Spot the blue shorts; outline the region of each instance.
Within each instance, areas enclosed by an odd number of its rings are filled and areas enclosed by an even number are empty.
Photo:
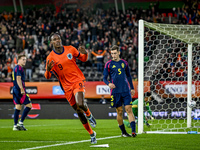
[[[26,91],[24,95],[22,95],[20,91],[13,88],[13,102],[15,105],[18,104],[24,104],[25,105],[31,103],[31,100],[28,94],[26,94]]]
[[[111,96],[111,107],[115,107],[116,108],[122,106],[123,103],[125,107],[127,105],[132,105],[132,100],[131,93],[129,92],[125,92],[127,93],[113,93]]]

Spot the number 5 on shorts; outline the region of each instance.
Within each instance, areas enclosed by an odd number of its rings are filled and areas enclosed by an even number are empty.
[[[111,106],[115,105],[114,104],[114,97],[115,96],[111,95]]]

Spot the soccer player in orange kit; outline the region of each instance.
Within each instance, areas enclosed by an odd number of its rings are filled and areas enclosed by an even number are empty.
[[[45,77],[50,80],[51,74],[53,72],[58,79],[61,87],[65,94],[65,96],[69,103],[77,113],[81,122],[90,135],[91,139],[91,144],[95,144],[97,143],[96,136],[96,132],[92,130],[87,120],[88,119],[91,125],[94,127],[96,126],[96,121],[92,114],[91,113],[87,105],[84,101],[85,86],[84,85],[85,78],[83,74],[76,64],[76,58],[84,62],[87,61],[88,56],[86,51],[85,48],[81,47],[80,46],[78,50],[72,46],[63,46],[62,44],[60,35],[57,33],[53,33],[55,34],[51,34],[50,39],[52,46],[53,44],[53,49],[51,52],[47,57],[46,62],[46,68]],[[85,111],[86,117],[84,114]]]

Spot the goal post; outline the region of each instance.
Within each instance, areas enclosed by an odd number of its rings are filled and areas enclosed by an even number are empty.
[[[188,105],[188,103],[192,98],[192,44],[190,44],[192,43],[188,44],[188,74],[187,87],[188,91],[187,89],[187,103]],[[187,105],[187,114],[190,114],[190,115],[187,115],[187,127],[189,128],[191,127],[191,111],[192,109]]]
[[[200,26],[196,25],[184,25],[149,23],[143,20],[139,20],[139,33],[138,66],[138,133],[143,133],[147,131],[164,132],[168,133],[179,132],[185,132],[193,130],[192,123],[191,113],[196,113],[195,115],[200,117],[200,109],[193,109],[188,106],[188,102],[194,98],[198,102],[200,95],[199,80],[200,73],[194,73],[195,65],[198,61],[192,51],[197,52],[200,46]],[[150,104],[155,120],[151,122],[151,128],[146,129],[143,118],[144,110],[145,112],[143,98],[144,100],[144,80],[148,80],[150,83],[150,92],[154,100]],[[200,126],[198,118],[194,125]],[[148,61],[144,62],[146,56],[148,57]],[[196,131],[200,131],[199,129],[195,129]]]

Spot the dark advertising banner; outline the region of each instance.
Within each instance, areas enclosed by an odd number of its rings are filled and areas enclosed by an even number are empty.
[[[78,116],[71,106],[66,102],[66,103],[57,104],[51,103],[46,104],[44,103],[33,103],[33,107],[29,114],[26,118],[35,119],[74,119],[78,118]],[[186,107],[178,109],[176,108],[166,109],[168,110],[158,109],[154,106],[151,107],[153,116],[156,119],[186,119],[187,115],[187,111]],[[115,109],[108,107],[111,105],[107,104],[89,104],[89,107],[96,119],[116,119],[117,114]],[[7,104],[0,104],[0,119],[12,119],[13,117],[14,109],[14,105],[11,103]],[[193,109],[192,112],[192,117],[196,118],[200,118],[200,109]],[[127,119],[127,115],[124,110],[124,118]],[[145,112],[146,116],[148,116],[147,112]]]
[[[27,117],[27,118],[36,119],[73,119],[78,118],[78,116],[71,106],[66,102],[66,104],[47,104],[41,103],[43,104],[37,103],[33,103],[33,107],[28,116]],[[108,104],[89,104],[89,107],[92,113],[95,117],[97,119],[116,119],[117,114],[114,108],[109,108],[110,105]],[[0,119],[9,119],[13,118],[14,109],[14,105],[10,103],[8,104],[0,104]],[[126,116],[126,113],[123,114]]]

